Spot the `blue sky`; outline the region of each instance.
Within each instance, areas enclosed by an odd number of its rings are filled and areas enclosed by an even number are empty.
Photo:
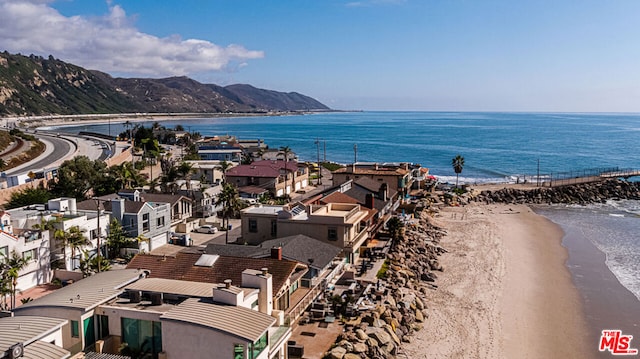
[[[640,1],[603,1],[381,0],[344,1],[332,0],[192,0],[170,1],[146,0],[0,0],[0,49],[14,53],[48,55],[117,76],[160,77],[186,75],[202,82],[223,85],[242,83],[280,91],[296,91],[313,97],[335,109],[390,110],[614,112],[640,112]]]

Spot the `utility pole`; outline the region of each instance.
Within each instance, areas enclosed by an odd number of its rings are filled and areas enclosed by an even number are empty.
[[[324,142],[324,153],[323,162],[326,162],[327,161],[326,152],[326,140],[322,141]]]
[[[320,146],[319,148],[320,142],[318,138],[316,138],[315,145],[316,143],[317,151],[317,164],[318,168],[317,172],[318,176],[318,180],[317,184],[322,184],[322,178],[320,160]]]
[[[101,270],[101,247],[100,239],[101,235],[100,216],[100,199],[94,197],[95,203],[96,203],[97,217],[97,233],[98,231],[97,240],[97,272],[99,273]]]
[[[357,144],[354,144],[354,148],[353,146],[354,152],[354,167],[357,162]]]

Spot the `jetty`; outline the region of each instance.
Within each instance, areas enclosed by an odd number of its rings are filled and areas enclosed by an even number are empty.
[[[559,187],[568,185],[583,184],[603,181],[610,179],[624,179],[626,180],[632,177],[640,176],[640,169],[621,169],[617,167],[613,167],[609,168],[597,168],[560,172],[543,175],[542,174],[529,176],[524,177],[527,178],[532,179],[532,182],[536,184],[536,187]]]

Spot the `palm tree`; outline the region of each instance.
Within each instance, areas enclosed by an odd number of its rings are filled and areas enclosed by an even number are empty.
[[[100,271],[107,271],[111,269],[111,265],[109,261],[102,256],[98,255],[91,258],[88,250],[82,250],[82,257],[80,260],[80,265],[79,267],[84,277],[88,277],[94,273],[98,273]]]
[[[462,171],[464,166],[464,159],[461,155],[457,155],[456,157],[452,159],[452,166],[456,174],[456,188],[458,188],[458,181],[459,175]]]
[[[90,242],[81,229],[77,226],[73,226],[66,230],[60,229],[56,231],[54,235],[55,239],[59,241],[62,246],[63,253],[63,257],[65,262],[65,270],[66,268],[66,248],[67,246],[71,247],[72,252],[71,257],[72,263],[72,267],[75,257],[76,250],[86,245],[90,244]]]
[[[2,255],[2,262],[4,269],[2,277],[3,289],[3,295],[5,295],[9,292],[11,299],[11,309],[14,309],[16,305],[16,301],[17,281],[19,276],[19,272],[28,264],[29,258],[24,258],[14,249],[9,256]]]
[[[393,242],[394,240],[394,243],[397,239],[402,238],[403,228],[404,228],[404,224],[400,218],[396,217],[391,217],[387,223],[387,226],[389,234]]]
[[[178,172],[180,178],[187,180],[191,179],[190,178],[190,175],[193,171],[193,165],[190,163],[182,161],[180,164],[177,168],[177,172]]]
[[[123,163],[109,167],[109,171],[110,175],[114,177],[117,182],[120,183],[121,189],[131,188],[134,184],[138,185],[142,180],[139,172],[132,163],[128,162],[123,162]]]
[[[223,183],[226,183],[226,172],[234,165],[230,162],[226,162],[228,161],[224,160],[220,162],[218,166],[221,171],[223,174]]]
[[[285,166],[285,173],[289,171],[288,166],[288,161],[289,157],[293,152],[289,146],[281,146],[279,150],[279,154],[277,155],[282,155],[284,156]],[[296,173],[292,171],[291,186],[290,194],[292,191],[293,193],[294,185],[294,173]],[[285,182],[285,196],[287,195],[286,190],[286,179]]]
[[[226,232],[225,237],[225,243],[228,243],[228,234],[229,230],[228,225],[230,216],[236,216],[241,207],[240,201],[238,195],[236,188],[232,184],[224,183],[221,191],[218,195],[214,206],[222,206],[223,222],[224,227]]]

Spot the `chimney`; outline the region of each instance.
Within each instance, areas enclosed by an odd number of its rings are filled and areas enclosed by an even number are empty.
[[[228,289],[231,287],[232,281],[231,279],[227,279],[223,281],[225,285],[225,288]]]
[[[266,276],[268,273],[268,268],[264,267],[265,268],[261,268],[262,274],[264,276]]]
[[[280,246],[276,247],[272,247],[271,250],[271,258],[273,259],[282,260],[282,247]]]
[[[372,193],[368,193],[366,194],[365,203],[365,207],[372,209],[374,208],[375,201],[374,196]]]
[[[258,297],[258,311],[266,314],[271,315],[273,311],[273,279],[272,275],[268,271],[265,275],[265,268],[263,268],[259,271],[257,270],[247,269],[242,272],[242,287],[253,288],[259,289]]]

